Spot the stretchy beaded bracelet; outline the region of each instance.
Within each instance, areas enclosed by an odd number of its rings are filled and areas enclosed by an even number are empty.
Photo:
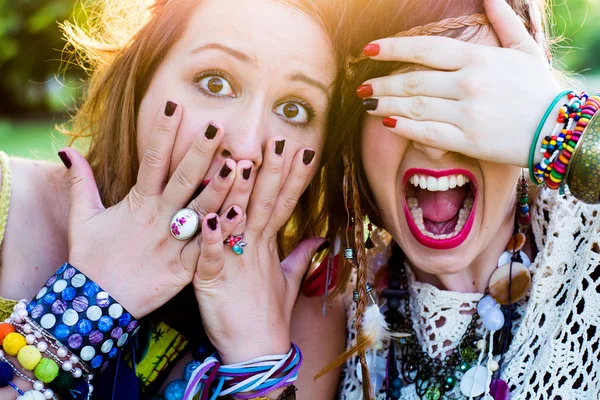
[[[535,165],[533,172],[534,182],[541,185],[546,179],[547,185],[550,181],[549,187],[557,189],[562,181],[562,177],[555,177],[558,181],[555,188],[550,178],[554,167],[554,163],[565,143],[567,133],[580,118],[583,99],[587,100],[587,94],[584,93],[580,96],[571,91],[568,95],[568,102],[559,109],[557,120],[557,124],[550,135],[545,137],[540,150],[544,155],[541,161]]]
[[[106,368],[110,359],[114,359],[118,353],[139,328],[138,321],[105,291],[70,264],[65,263],[46,283],[33,300],[31,300],[24,311],[30,318],[30,323],[44,330],[69,350],[90,369],[94,371],[101,371]],[[24,319],[23,315],[16,315]]]

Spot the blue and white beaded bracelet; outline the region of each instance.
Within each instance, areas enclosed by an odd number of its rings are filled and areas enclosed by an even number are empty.
[[[70,264],[65,262],[47,281],[34,298],[28,303],[26,310],[30,319],[55,338],[96,372],[101,372],[108,366],[109,360],[114,359],[119,352],[138,331],[139,323],[120,304],[98,285]]]

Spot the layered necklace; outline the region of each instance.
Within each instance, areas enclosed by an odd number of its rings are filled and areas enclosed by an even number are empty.
[[[391,340],[388,354],[385,379],[387,399],[395,400],[400,398],[401,390],[405,385],[414,384],[417,395],[422,399],[431,400],[466,398],[482,398],[486,400],[508,400],[510,395],[509,385],[501,378],[504,356],[511,343],[513,322],[521,317],[517,311],[517,303],[527,292],[531,284],[531,276],[528,269],[531,263],[522,249],[526,241],[526,234],[530,221],[527,181],[521,176],[514,233],[506,247],[506,251],[499,257],[497,269],[493,272],[483,298],[478,303],[471,320],[458,345],[443,358],[432,358],[421,347],[411,317],[409,289],[405,263],[405,256],[400,247],[394,244],[388,266],[388,286],[381,294],[387,301],[387,308],[384,315],[390,331],[400,333],[401,338]],[[485,329],[485,334],[478,333],[482,324]]]

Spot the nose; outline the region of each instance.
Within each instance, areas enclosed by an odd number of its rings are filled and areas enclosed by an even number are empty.
[[[267,135],[267,130],[265,124],[265,117],[262,110],[252,107],[255,110],[249,109],[236,114],[234,118],[228,118],[228,122],[223,123],[224,129],[224,136],[220,146],[219,151],[222,157],[232,159],[237,162],[243,160],[250,160],[254,165],[254,167],[259,167],[262,163],[264,143],[268,140]]]
[[[431,159],[437,161],[441,159],[444,155],[448,153],[448,151],[439,149],[425,145],[421,144],[422,143],[413,142],[413,146],[418,150],[423,152],[424,153]]]

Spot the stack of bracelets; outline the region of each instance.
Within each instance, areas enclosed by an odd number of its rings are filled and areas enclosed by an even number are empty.
[[[593,177],[595,171],[588,171],[588,176],[582,177],[581,168],[577,168],[578,173],[573,173],[571,166],[582,163],[589,167],[580,154],[579,148],[589,123],[596,115],[600,107],[600,96],[589,96],[585,93],[578,94],[568,91],[563,91],[554,101],[548,109],[535,134],[530,153],[529,166],[531,180],[539,185],[545,184],[549,188],[554,190],[563,188],[566,182],[573,193],[583,201],[594,204],[599,202],[597,182]],[[567,101],[559,110],[555,126],[550,135],[543,138],[540,151],[543,155],[542,160],[534,166],[535,147],[537,147],[541,131],[553,109],[567,95]],[[598,164],[598,157],[596,153],[595,158]],[[584,153],[589,152],[587,148]]]
[[[0,387],[12,387],[18,394],[17,400],[42,400],[46,399],[77,400],[89,400],[93,391],[91,383],[95,373],[102,372],[127,344],[139,329],[138,321],[98,285],[70,264],[64,263],[30,302],[22,300],[15,306],[12,316],[0,325]],[[217,354],[207,358],[208,353],[203,355],[204,361],[192,361],[185,369],[184,378],[170,383],[165,391],[166,400],[198,398],[204,400],[233,395],[243,399],[262,399],[265,394],[281,388],[286,388],[280,399],[295,399],[295,383],[302,360],[302,355],[298,347],[293,344],[288,354],[260,357],[241,364],[221,365]],[[24,391],[13,381],[15,376],[29,383],[34,388]]]

